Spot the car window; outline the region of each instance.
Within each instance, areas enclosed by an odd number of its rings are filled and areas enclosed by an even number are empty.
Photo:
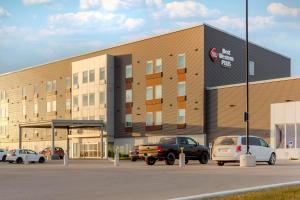
[[[185,139],[187,138],[181,137],[178,138],[178,143],[181,145],[187,145],[188,143],[189,142]]]
[[[0,151],[0,152],[4,152],[1,148]]]
[[[160,139],[159,144],[176,144],[176,138],[174,137],[164,137]]]
[[[222,138],[217,138],[215,142],[215,145],[236,145],[237,143],[237,137],[220,137]]]
[[[37,153],[31,150],[27,150],[27,153],[30,154],[35,154]]]
[[[26,150],[19,150],[19,154],[26,154]]]
[[[249,140],[250,145],[259,146],[261,145],[259,139],[255,137],[250,137]]]
[[[189,138],[187,138],[187,141],[189,145],[196,145],[197,144],[193,139]]]
[[[270,147],[269,146],[263,139],[259,139],[260,143],[260,146],[266,147]]]

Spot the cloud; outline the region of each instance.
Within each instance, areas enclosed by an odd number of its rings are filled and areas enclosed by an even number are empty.
[[[158,18],[165,15],[169,16],[171,18],[180,18],[195,17],[199,16],[204,17],[210,17],[219,15],[220,13],[218,10],[214,9],[210,9],[205,5],[204,4],[189,0],[185,1],[176,1],[168,3],[165,4],[163,10],[156,13],[155,12],[153,17]]]
[[[50,2],[50,0],[22,0],[23,4],[25,5],[29,5],[42,4],[46,4]]]
[[[133,30],[137,28],[138,27],[142,26],[144,24],[144,20],[140,18],[135,18],[137,19],[132,18],[128,18],[121,24],[121,28],[123,28],[129,30]]]
[[[0,6],[0,17],[6,17],[11,15],[7,10]]]
[[[207,21],[208,23],[220,28],[224,28],[224,29],[228,28],[236,30],[240,30],[245,29],[245,18],[236,17],[226,16],[222,16],[217,19]],[[276,23],[273,16],[252,16],[254,17],[249,17],[249,30],[261,29],[262,28],[270,27],[276,24]]]
[[[128,8],[135,4],[137,0],[80,0],[80,9],[82,10],[86,10],[95,7],[100,7],[105,10],[108,11],[113,11],[117,10],[121,8]]]
[[[148,6],[153,7],[151,6],[155,6],[159,7],[163,5],[163,4],[162,0],[145,0],[145,4]]]
[[[281,3],[272,3],[267,7],[267,11],[272,14],[274,15],[287,16],[291,16],[295,17],[299,15],[300,15],[300,8],[292,8],[285,5]]]

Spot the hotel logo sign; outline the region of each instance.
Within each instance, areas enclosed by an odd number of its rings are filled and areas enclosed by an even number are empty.
[[[210,57],[212,61],[212,62],[217,63],[219,59],[220,61],[221,66],[227,68],[231,68],[232,64],[232,61],[233,63],[235,59],[234,58],[231,54],[231,50],[225,49],[226,48],[222,48],[222,52],[221,50],[220,54],[216,48],[212,48],[209,53]]]

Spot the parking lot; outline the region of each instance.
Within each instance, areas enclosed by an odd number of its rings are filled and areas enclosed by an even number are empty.
[[[201,165],[196,161],[189,163],[185,168],[179,168],[178,164],[171,166],[166,166],[163,162],[159,162],[153,166],[148,166],[142,161],[135,162],[125,161],[121,161],[119,167],[114,167],[112,161],[102,160],[72,160],[67,168],[63,166],[63,161],[50,161],[44,164],[31,164],[27,165],[19,164],[0,163],[0,200],[30,200],[34,199],[55,200],[59,199],[70,200],[81,199],[79,200],[118,199],[165,199],[220,191],[268,184],[300,180],[300,161],[278,161],[277,165],[272,166],[261,164],[254,168],[240,168],[238,164],[229,164],[222,167],[217,166],[211,162],[207,165]]]

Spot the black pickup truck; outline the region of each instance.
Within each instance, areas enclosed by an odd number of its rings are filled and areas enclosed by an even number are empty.
[[[187,165],[189,160],[198,160],[202,164],[207,164],[209,157],[209,150],[206,146],[201,145],[193,139],[189,137],[178,136],[176,137],[165,137],[161,138],[158,144],[154,144],[142,145],[139,146],[139,157],[144,158],[148,165],[154,165],[157,160],[164,160],[167,165],[173,165],[178,158],[181,151],[181,147],[184,147],[183,151],[185,154],[185,160]]]

